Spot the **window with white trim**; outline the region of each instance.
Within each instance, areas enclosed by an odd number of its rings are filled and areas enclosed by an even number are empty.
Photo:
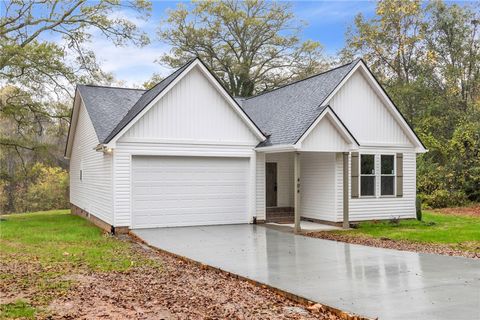
[[[375,196],[375,184],[376,186],[375,179],[376,179],[375,174],[375,155],[371,154],[361,154],[360,165],[360,196]]]
[[[380,185],[381,195],[383,196],[388,195],[386,196],[391,196],[395,195],[395,155],[381,155],[381,180]]]

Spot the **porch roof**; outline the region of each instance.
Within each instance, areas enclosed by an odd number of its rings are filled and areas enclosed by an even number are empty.
[[[360,145],[357,140],[330,106],[327,104],[313,122],[309,125],[305,131],[295,143],[291,143],[268,145],[261,145],[257,146],[257,150],[269,153],[270,152],[306,151],[331,152],[343,152],[357,149]],[[337,136],[345,142],[344,146],[340,148],[337,147],[332,149],[332,145],[316,144],[312,147],[304,146],[303,141],[314,131],[316,127],[321,126],[322,119],[329,119],[327,121],[333,125],[333,129],[336,133],[333,135]],[[331,135],[329,139],[333,139]]]

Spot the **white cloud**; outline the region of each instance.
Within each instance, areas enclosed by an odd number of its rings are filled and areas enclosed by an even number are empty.
[[[116,46],[109,41],[98,36],[94,36],[89,47],[95,54],[100,65],[104,71],[112,73],[117,80],[121,81],[130,86],[138,86],[151,77],[154,73],[158,73],[162,75],[166,75],[172,72],[172,70],[154,62],[158,58],[169,50],[169,47],[157,43],[142,47],[138,47],[133,45],[129,45],[120,47]]]

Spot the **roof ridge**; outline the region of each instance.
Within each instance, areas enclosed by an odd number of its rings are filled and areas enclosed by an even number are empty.
[[[78,86],[98,87],[103,88],[115,89],[132,90],[142,91],[146,91],[146,89],[132,88],[121,87],[111,86],[100,85],[86,84],[80,84]]]
[[[303,79],[297,80],[274,89],[260,93],[256,95],[250,97],[244,98],[244,100],[248,100],[254,98],[279,90],[291,85],[296,84],[303,81],[328,73],[349,65],[358,63],[358,62],[362,59],[358,58],[350,62],[336,67],[322,72],[317,74],[312,75]]]

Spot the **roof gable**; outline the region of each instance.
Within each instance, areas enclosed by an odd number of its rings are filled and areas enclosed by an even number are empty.
[[[105,139],[101,140],[103,143],[107,143],[110,141],[124,128],[141,112],[159,95],[165,90],[166,90],[171,83],[196,60],[192,60],[180,68],[164,79],[152,88],[144,93],[128,111],[115,127]]]
[[[358,62],[357,60],[350,63],[328,71],[265,93],[246,99],[242,101],[242,107],[253,120],[269,138],[258,146],[260,147],[283,144],[295,144],[322,112],[326,107],[322,104],[329,95],[341,82],[345,78]]]
[[[340,119],[330,106],[326,106],[324,110],[315,121],[301,137],[296,144],[297,148],[303,151],[326,151],[339,152],[348,151],[352,149],[357,149],[359,145],[356,139]]]
[[[361,145],[391,145],[415,147],[417,152],[426,152],[426,149],[410,125],[405,119],[381,85],[370,70],[361,59],[358,63],[342,81],[330,94],[325,100],[324,104],[329,104],[359,140]],[[390,131],[394,126],[397,132]],[[349,91],[348,95],[344,95],[346,91]]]
[[[175,72],[149,91],[145,93],[142,97],[132,108],[124,118],[107,138],[103,143],[113,143],[126,132],[158,101],[165,95],[187,74],[194,68],[198,67],[200,71],[204,74],[206,78],[215,88],[246,124],[255,135],[260,142],[266,139],[266,138],[260,130],[239,105],[207,68],[200,59],[196,58]],[[144,96],[148,96],[148,98],[144,98]]]
[[[200,143],[256,146],[260,141],[236,111],[208,79],[206,74],[198,67],[193,67],[160,99],[153,104],[133,125],[118,138],[117,142],[138,142],[151,141],[172,143],[177,142],[187,143],[191,142]]]

